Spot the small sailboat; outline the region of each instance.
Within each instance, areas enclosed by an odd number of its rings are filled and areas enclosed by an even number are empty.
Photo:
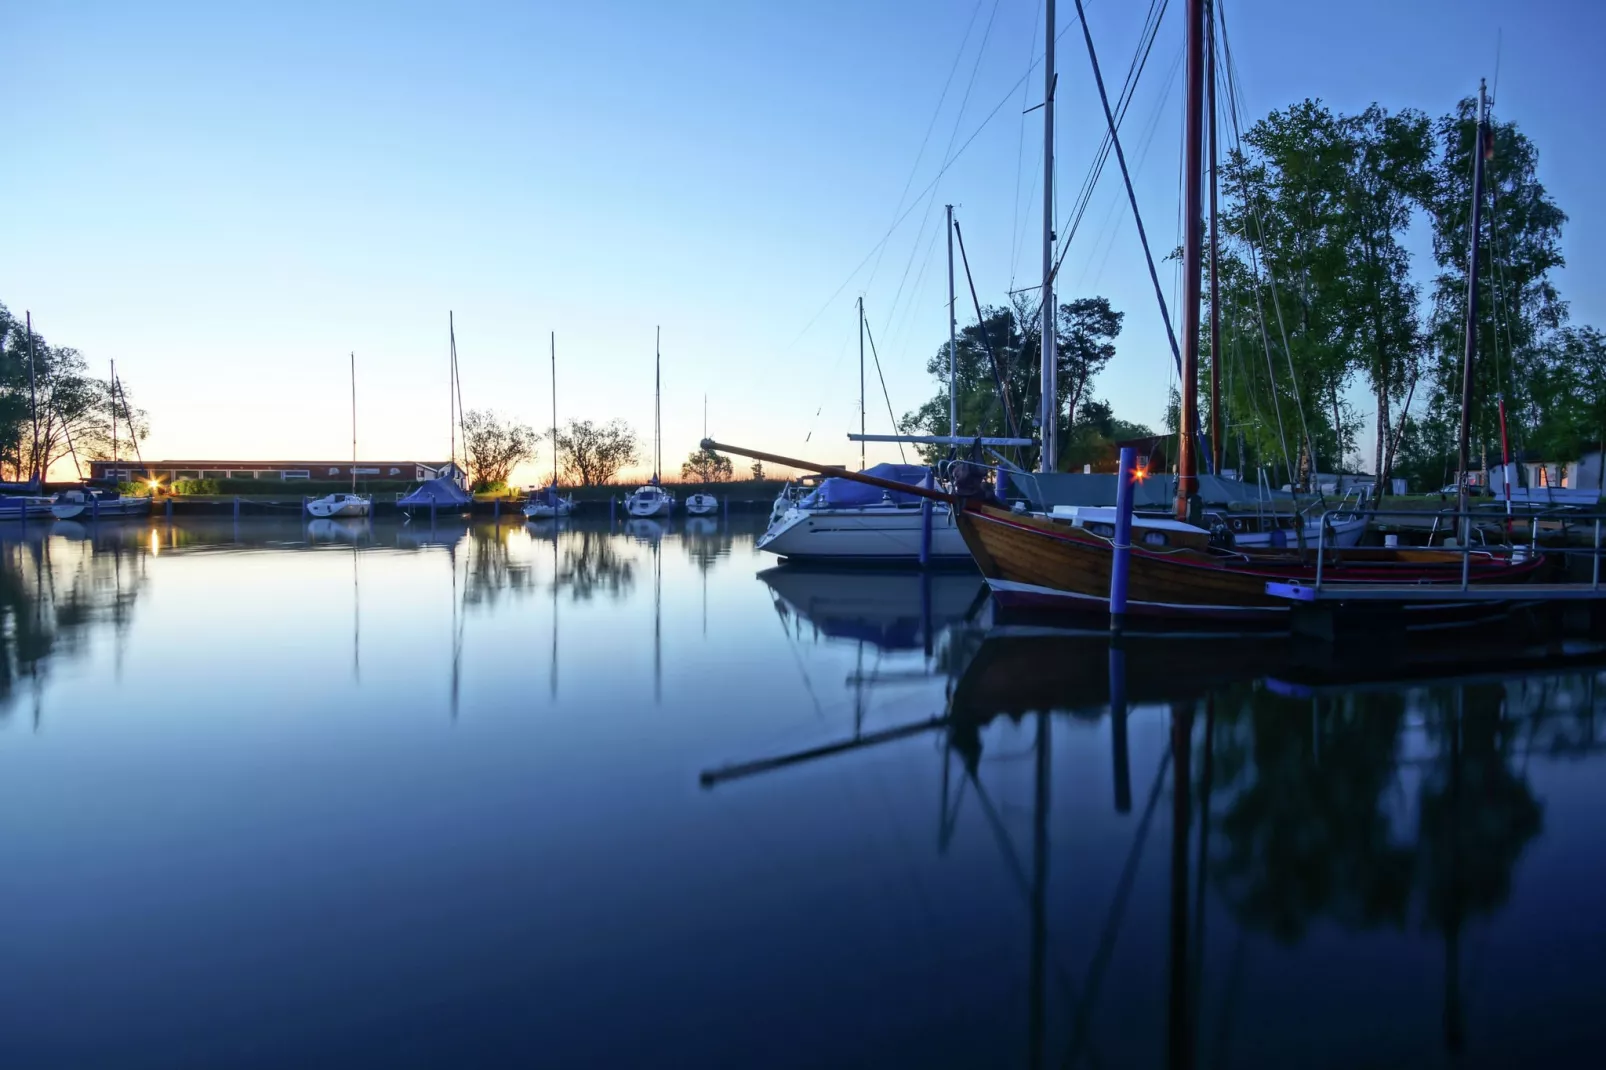
[[[552,380],[553,392],[552,398],[553,410],[551,443],[553,454],[553,467],[551,483],[545,488],[538,490],[532,488],[522,509],[523,515],[529,520],[541,520],[567,517],[572,513],[575,504],[572,498],[561,497],[558,493],[558,477],[556,384],[555,361],[555,331],[550,338],[551,346]]]
[[[625,498],[626,509],[630,516],[638,518],[668,517],[672,511],[675,498],[661,486],[661,346],[655,342],[655,390],[654,465],[653,474],[648,483],[640,487]]]
[[[463,477],[456,463],[456,444],[461,417],[461,407],[454,321],[449,311],[450,363],[449,392],[451,454],[446,473],[426,481],[417,488],[397,501],[398,510],[410,518],[417,516],[459,515],[468,514],[474,499],[461,484]]]
[[[88,519],[95,520],[108,517],[149,515],[151,500],[146,496],[122,496],[115,479],[102,485],[87,481],[83,486],[60,491],[51,504],[51,514],[58,520]],[[117,427],[116,410],[118,401],[122,394],[115,372],[115,362],[112,361],[110,387],[113,468],[117,466]],[[137,453],[138,447],[132,423],[130,419],[130,439]],[[127,408],[126,398],[122,398],[126,416]]]
[[[707,516],[717,512],[719,505],[718,499],[714,495],[704,492],[698,492],[689,496],[684,503],[686,511],[690,516]],[[703,437],[707,439],[707,397],[705,393],[704,406]]]
[[[357,463],[355,368],[354,351],[351,356],[352,424],[352,487],[350,492],[333,493],[309,502],[306,509],[313,517],[322,519],[367,517],[371,510],[371,499],[362,497],[356,493]]]

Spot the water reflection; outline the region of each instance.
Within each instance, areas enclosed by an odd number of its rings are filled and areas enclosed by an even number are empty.
[[[406,1047],[421,1066],[526,1062],[532,1021],[550,1065],[789,1064],[1016,1066],[1574,1065],[1598,1028],[1602,807],[1601,648],[1535,636],[1408,647],[1353,661],[1286,643],[1135,641],[1113,648],[1106,635],[994,631],[973,577],[774,569],[742,524],[660,525],[657,538],[593,522],[346,526],[224,519],[98,527],[69,538],[44,527],[0,552],[0,708],[44,708],[42,731],[0,733],[0,825],[11,903],[0,989],[0,1045],[16,1066],[157,1066],[182,1044],[198,1065],[301,1065],[310,1050],[354,1066]]]

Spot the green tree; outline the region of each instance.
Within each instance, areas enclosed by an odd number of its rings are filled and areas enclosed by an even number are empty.
[[[733,476],[733,463],[729,458],[710,449],[700,449],[691,453],[681,468],[682,479],[689,482],[708,483],[729,481]]]

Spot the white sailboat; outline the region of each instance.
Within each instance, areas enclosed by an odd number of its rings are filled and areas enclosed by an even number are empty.
[[[689,495],[684,504],[687,513],[691,516],[707,516],[717,512],[719,505],[717,497],[704,491]],[[704,404],[703,438],[707,439],[707,397],[705,393]]]
[[[625,498],[626,510],[630,516],[638,518],[668,517],[673,509],[674,497],[661,486],[661,332],[655,344],[655,387],[654,470],[650,482],[640,487]]]
[[[532,488],[522,509],[523,515],[529,520],[541,520],[568,517],[575,507],[574,499],[558,496],[557,418],[555,356],[555,332],[551,332],[550,339],[552,378],[552,432],[553,470],[551,484],[545,488]]]
[[[355,360],[353,351],[351,359],[352,427],[352,487],[350,492],[333,493],[308,502],[307,510],[313,517],[322,519],[367,517],[371,511],[371,498],[363,498],[356,493],[357,463]]]

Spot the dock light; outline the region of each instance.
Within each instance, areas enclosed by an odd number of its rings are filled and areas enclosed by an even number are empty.
[[[1148,465],[1141,461],[1135,465],[1131,471],[1133,482],[1140,483],[1147,479],[1148,474]]]

